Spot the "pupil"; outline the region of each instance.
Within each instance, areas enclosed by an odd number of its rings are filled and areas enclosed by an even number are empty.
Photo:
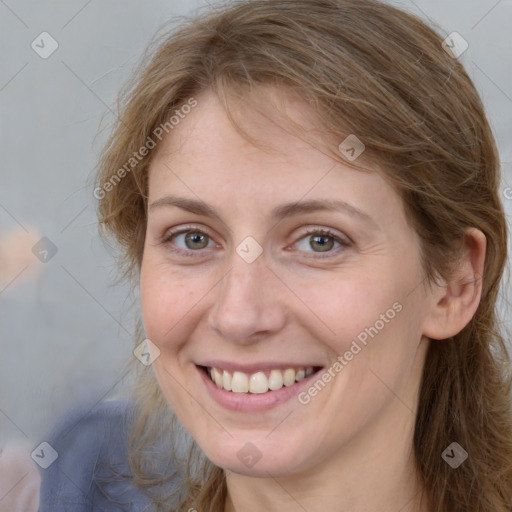
[[[186,235],[187,244],[187,246],[189,241],[193,244],[199,244],[200,248],[203,248],[205,245],[205,235],[203,235],[196,233],[190,233]],[[203,242],[202,244],[200,243]]]
[[[313,242],[319,245],[320,250],[323,252],[332,248],[332,239],[331,241],[329,236],[318,235],[313,237]],[[330,244],[329,242],[330,239]]]

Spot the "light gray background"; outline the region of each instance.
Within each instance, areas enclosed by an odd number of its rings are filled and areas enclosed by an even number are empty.
[[[188,13],[205,4],[199,1],[153,0],[147,2],[120,0],[61,1],[38,0],[0,0],[0,245],[14,231],[30,234],[36,240],[46,235],[58,248],[57,254],[45,264],[30,256],[22,273],[3,277],[0,284],[0,442],[16,437],[30,439],[36,447],[41,436],[62,410],[85,398],[92,403],[119,390],[123,365],[132,351],[133,315],[128,309],[132,301],[126,287],[114,286],[115,264],[98,236],[92,187],[88,183],[107,132],[99,127],[107,127],[118,90],[128,77],[157,28],[168,19]],[[510,29],[512,18],[512,0],[414,0],[395,3],[439,25],[444,36],[456,30],[469,42],[469,48],[461,58],[481,93],[498,142],[505,171],[504,188],[512,185],[512,44]],[[48,59],[43,59],[30,47],[33,40],[43,31],[48,31],[60,46]],[[503,199],[510,219],[512,200]]]

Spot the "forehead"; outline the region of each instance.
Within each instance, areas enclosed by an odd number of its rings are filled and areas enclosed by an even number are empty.
[[[252,154],[262,158],[264,152],[273,159],[294,156],[307,152],[309,157],[313,156],[311,150],[320,148],[310,147],[300,138],[299,131],[303,131],[310,136],[323,130],[318,117],[309,105],[294,92],[263,85],[248,93],[225,92],[223,101],[209,88],[194,97],[198,105],[192,111],[180,119],[174,118],[177,123],[164,139],[158,150],[158,155],[185,152],[190,156],[197,154],[201,156],[214,152],[217,158],[235,153],[239,156],[243,153],[248,157]],[[317,136],[315,142],[320,146],[326,142]]]
[[[290,118],[307,134],[319,134],[323,127],[308,104],[296,96],[267,88],[250,98],[238,98],[230,103],[230,110],[236,122],[252,139],[248,141],[234,125],[227,114],[224,106],[212,91],[204,91],[195,97],[198,105],[178,123],[164,138],[150,167],[150,202],[165,191],[203,198],[210,197],[212,202],[239,204],[244,208],[270,206],[274,197],[278,202],[318,198],[338,199],[361,205],[369,202],[375,216],[382,217],[383,209],[390,214],[401,214],[401,203],[397,194],[383,178],[380,172],[356,170],[333,158],[322,147],[300,136],[281,120]],[[275,116],[276,108],[282,115]]]

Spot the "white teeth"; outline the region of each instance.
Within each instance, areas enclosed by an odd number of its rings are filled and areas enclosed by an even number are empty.
[[[271,391],[279,390],[284,386],[288,387],[303,380],[314,372],[313,366],[305,368],[288,368],[284,370],[274,369],[267,373],[262,371],[256,372],[250,375],[240,371],[236,371],[231,375],[228,371],[215,368],[208,368],[207,371],[212,381],[220,388],[237,393],[245,393],[262,394]]]
[[[277,390],[282,388],[283,386],[283,376],[281,371],[276,369],[272,370],[271,370],[269,378],[269,389],[272,390]]]
[[[224,370],[223,375],[223,386],[225,390],[231,391],[232,389],[232,377],[228,372]]]
[[[249,391],[252,393],[259,393],[259,394],[267,392],[269,388],[267,376],[262,372],[258,372],[251,375],[249,383]]]
[[[218,369],[214,368],[213,369],[213,379],[217,386],[221,388],[223,387],[223,378],[222,374]]]
[[[284,371],[283,378],[283,382],[285,386],[290,386],[295,383],[295,371],[292,369],[287,369]]]
[[[245,373],[236,371],[233,374],[231,385],[233,392],[238,393],[247,393],[249,390],[249,378]]]

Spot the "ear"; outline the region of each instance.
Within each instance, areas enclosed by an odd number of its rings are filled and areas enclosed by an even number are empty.
[[[470,321],[477,309],[480,302],[486,250],[486,237],[481,231],[475,228],[468,228],[465,233],[462,253],[457,265],[449,281],[439,285],[432,285],[431,292],[430,310],[424,320],[423,329],[423,334],[431,339],[442,340],[458,334]]]

